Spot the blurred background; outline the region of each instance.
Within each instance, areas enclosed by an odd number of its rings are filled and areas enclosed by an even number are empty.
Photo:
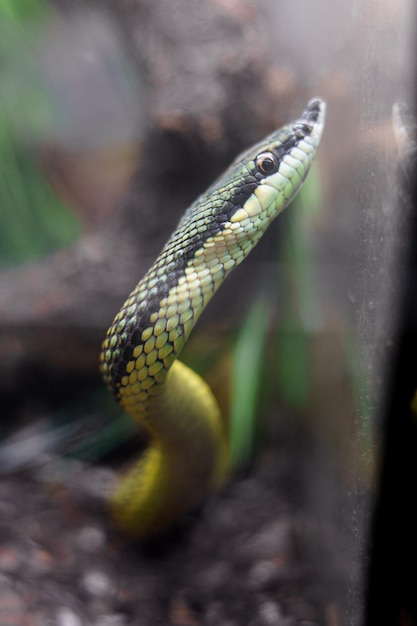
[[[109,2],[62,0],[0,0],[0,606],[5,607],[3,624],[124,626],[128,624],[330,626],[362,623],[373,506],[381,457],[381,427],[387,390],[387,367],[395,349],[407,220],[397,201],[397,151],[391,111],[396,101],[412,105],[413,2],[405,0],[316,1],[228,0],[137,0]],[[196,515],[150,546],[131,547],[111,526],[102,502],[108,483],[128,458],[134,458],[145,444],[142,433],[122,414],[101,381],[97,366],[101,340],[125,298],[151,264],[184,211],[241,150],[298,116],[314,95],[327,100],[327,124],[314,168],[292,207],[274,223],[257,248],[210,303],[181,357],[211,384],[230,426],[232,475],[229,484]]]

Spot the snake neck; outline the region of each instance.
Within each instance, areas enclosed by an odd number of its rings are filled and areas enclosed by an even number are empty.
[[[249,236],[242,226],[242,211],[238,211],[235,218],[219,232],[193,245],[185,243],[197,237],[190,230],[178,228],[166,245],[152,267],[130,295],[109,329],[101,352],[101,372],[106,382],[127,412],[140,421],[157,400],[155,398],[162,393],[169,369],[182,350],[203,310],[217,290],[235,267],[240,264],[261,237],[272,216],[266,210],[259,217],[256,231]],[[227,201],[223,201],[218,210],[226,210]],[[194,210],[201,211],[204,198]]]

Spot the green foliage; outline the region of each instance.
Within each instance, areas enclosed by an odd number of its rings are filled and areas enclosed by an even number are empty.
[[[299,330],[286,331],[279,334],[277,344],[277,367],[276,369],[281,398],[284,404],[292,409],[299,410],[303,409],[307,404],[310,391],[311,373],[311,363],[308,336]]]
[[[24,20],[31,20],[42,17],[46,12],[46,5],[38,0],[0,0],[0,17],[2,16],[19,24]]]
[[[2,87],[0,94],[0,267],[41,257],[52,250],[70,244],[79,233],[79,222],[56,196],[42,172],[32,147],[34,142],[43,136],[52,112],[47,95],[43,89],[38,75],[33,52],[36,31],[47,19],[46,5],[38,0],[19,0],[19,2],[0,0],[0,80]]]
[[[250,460],[254,447],[256,426],[260,412],[260,391],[262,386],[262,395],[270,398],[274,395],[271,386],[278,384],[282,403],[294,409],[302,409],[308,401],[311,379],[310,350],[307,329],[317,324],[320,314],[311,277],[311,260],[309,236],[306,226],[306,213],[314,214],[319,204],[320,190],[317,173],[314,168],[291,208],[285,235],[285,243],[280,246],[280,255],[288,272],[278,278],[283,287],[280,299],[282,306],[276,343],[276,350],[268,353],[266,349],[271,331],[271,324],[277,302],[260,295],[252,306],[236,340],[233,353],[232,394],[230,432],[230,458],[232,467],[236,467]],[[273,377],[267,376],[268,368],[276,373]]]
[[[96,428],[90,429],[91,416],[81,416],[80,422],[85,421],[84,427],[78,440],[71,445],[66,452],[67,456],[91,463],[99,461],[108,454],[113,452],[128,441],[137,435],[140,429],[137,423],[121,409],[114,398],[110,396],[107,389],[102,389],[95,394],[93,403],[100,418]],[[78,408],[74,413],[78,415],[83,412]]]
[[[299,411],[307,406],[312,376],[309,339],[309,335],[322,324],[321,314],[313,272],[311,241],[311,223],[314,219],[321,204],[320,186],[317,171],[314,167],[291,208],[281,253],[286,271],[285,275],[281,277],[282,287],[282,309],[277,336],[276,356],[277,376],[281,399],[286,406]]]
[[[258,412],[259,394],[264,373],[265,349],[271,318],[271,305],[264,297],[259,297],[251,307],[245,321],[236,340],[233,352],[232,395],[230,425],[230,462],[232,467],[236,467],[248,461],[252,455],[254,443],[255,424]]]

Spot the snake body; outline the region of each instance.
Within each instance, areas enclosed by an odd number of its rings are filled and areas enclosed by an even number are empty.
[[[113,321],[102,347],[100,366],[105,381],[124,409],[150,434],[150,445],[138,463],[122,477],[110,503],[115,522],[133,536],[147,536],[165,527],[198,504],[205,495],[220,485],[226,473],[228,448],[227,438],[216,401],[210,389],[200,377],[182,363],[176,360],[204,308],[228,275],[245,258],[261,237],[268,225],[290,202],[301,186],[313,161],[323,128],[325,105],[320,99],[310,101],[300,118],[278,130],[237,158],[225,173],[186,210],[178,225],[152,266],[130,295]]]

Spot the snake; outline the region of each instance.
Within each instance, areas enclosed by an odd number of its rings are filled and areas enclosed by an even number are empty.
[[[236,158],[229,168],[187,209],[154,263],[130,294],[107,331],[100,355],[100,370],[105,382],[122,407],[149,434],[149,445],[138,460],[123,474],[109,497],[109,507],[115,524],[132,537],[141,538],[156,534],[199,506],[206,497],[220,488],[228,473],[228,433],[215,397],[205,381],[178,358],[204,308],[235,267],[241,263],[260,239],[271,221],[287,207],[303,184],[315,156],[324,127],[325,103],[321,98],[313,98],[299,118],[277,130]]]

